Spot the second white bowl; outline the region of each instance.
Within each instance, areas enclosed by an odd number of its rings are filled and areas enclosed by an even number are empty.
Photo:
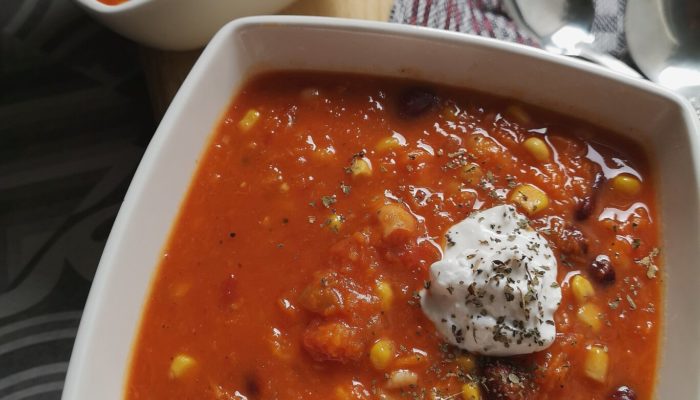
[[[128,38],[145,45],[166,50],[190,50],[203,47],[216,32],[224,25],[235,18],[253,15],[275,13],[291,3],[295,0],[132,0],[116,5],[107,5],[95,0],[76,0],[87,12],[114,31]]]

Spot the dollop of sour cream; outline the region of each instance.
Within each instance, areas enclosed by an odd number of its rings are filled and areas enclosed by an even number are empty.
[[[561,301],[561,291],[557,281],[557,262],[546,239],[528,225],[527,218],[510,205],[500,205],[473,214],[450,228],[447,234],[447,245],[442,259],[430,266],[430,278],[421,294],[421,305],[424,312],[448,342],[467,351],[486,355],[503,356],[532,353],[549,347],[555,339],[556,330],[553,316]]]

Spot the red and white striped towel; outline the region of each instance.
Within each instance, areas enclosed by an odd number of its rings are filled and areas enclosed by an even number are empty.
[[[535,46],[539,46],[537,40],[518,28],[504,9],[502,0],[396,0],[391,13],[390,21],[394,22],[439,28],[483,36]],[[626,0],[593,0],[595,9],[595,17],[592,28],[595,39],[593,44],[599,51],[606,52],[618,57],[624,57],[626,53],[626,45],[624,37],[624,13]]]

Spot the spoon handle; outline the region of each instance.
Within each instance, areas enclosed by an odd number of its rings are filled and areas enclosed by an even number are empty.
[[[695,112],[696,116],[700,119],[700,94],[696,95],[687,95],[686,97],[689,101]]]
[[[633,78],[643,79],[643,76],[625,63],[607,54],[599,52],[586,45],[580,45],[576,48],[581,51],[578,57],[623,74]]]

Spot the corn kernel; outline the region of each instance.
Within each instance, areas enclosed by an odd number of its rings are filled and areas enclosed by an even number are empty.
[[[350,167],[350,171],[353,177],[366,176],[372,176],[372,168],[370,162],[365,158],[355,158],[352,163]]]
[[[328,218],[326,222],[326,226],[330,229],[335,232],[338,232],[341,228],[343,224],[344,220],[342,216],[337,214],[331,214]]]
[[[602,325],[600,318],[601,312],[600,308],[594,304],[590,303],[586,303],[580,307],[577,313],[577,316],[580,321],[586,324],[591,327],[594,332],[598,332]]]
[[[586,376],[598,382],[603,383],[606,381],[609,361],[608,351],[605,347],[598,345],[595,345],[587,347],[584,365],[584,372]]]
[[[381,389],[376,389],[376,395],[377,400],[396,400],[395,396],[393,396],[387,393]],[[358,396],[355,398],[358,399],[362,397]],[[373,389],[373,393],[375,391],[374,387]]]
[[[376,290],[377,295],[379,298],[382,311],[388,311],[391,307],[393,300],[394,295],[393,290],[390,284],[384,281],[380,281],[377,285]]]
[[[537,137],[530,137],[523,142],[523,145],[528,152],[537,160],[543,162],[549,160],[550,156],[550,151],[546,143],[541,139]]]
[[[570,283],[573,294],[576,300],[579,304],[583,304],[589,299],[594,296],[595,292],[593,287],[589,280],[584,277],[580,275],[576,275],[571,279]]]
[[[169,371],[170,378],[181,378],[190,371],[196,366],[196,361],[191,357],[185,354],[179,354],[172,360]]]
[[[172,295],[177,298],[179,298],[185,296],[189,291],[192,285],[188,282],[181,282],[176,284],[175,284],[173,288],[172,289]]]
[[[464,374],[469,374],[473,373],[476,369],[476,361],[474,356],[468,354],[466,355],[460,355],[455,358],[457,364]]]
[[[318,148],[312,152],[312,157],[316,160],[323,162],[328,162],[332,161],[336,158],[336,154],[335,149],[331,146],[324,148]]]
[[[460,106],[459,104],[453,101],[446,101],[443,105],[439,114],[444,118],[449,121],[456,122],[460,117],[464,110]]]
[[[283,332],[276,328],[273,328],[271,334],[267,339],[267,341],[271,354],[281,361],[289,361],[293,357],[292,346],[290,342],[287,338],[283,333]]]
[[[284,182],[280,184],[279,188],[279,192],[281,193],[285,193],[289,192],[290,188],[289,184],[285,182]]]
[[[379,152],[387,152],[395,149],[401,145],[398,139],[392,136],[391,137],[387,137],[379,141],[375,146],[375,150]]]
[[[260,118],[260,112],[254,109],[249,109],[243,117],[238,123],[239,129],[246,131],[250,130]]]
[[[459,107],[455,104],[451,103],[447,103],[443,108],[440,114],[444,118],[449,121],[455,122],[459,119],[459,115],[460,111]]]
[[[462,386],[461,394],[463,400],[481,400],[481,395],[480,390],[477,384],[473,382],[469,382]]]
[[[383,205],[378,211],[378,219],[383,231],[383,237],[386,238],[396,231],[414,232],[416,229],[416,219],[402,206],[399,204],[393,203],[391,204]]]
[[[370,360],[374,368],[378,370],[384,370],[390,365],[393,360],[395,356],[395,345],[393,341],[388,339],[380,339],[374,344],[370,350]]]
[[[319,98],[320,96],[320,91],[318,88],[312,87],[309,87],[305,88],[300,91],[300,95],[301,99],[306,101],[315,100]]]
[[[516,187],[511,193],[510,200],[519,205],[530,215],[534,214],[546,208],[549,202],[547,194],[540,189],[533,185],[527,184]]]
[[[478,184],[481,180],[483,176],[483,172],[479,165],[474,163],[469,163],[471,164],[466,165],[461,168],[461,176],[466,183],[474,185]]]
[[[507,107],[506,112],[509,115],[514,118],[516,122],[526,124],[531,122],[531,118],[529,114],[525,110],[522,106],[515,104]]]
[[[337,386],[334,391],[335,397],[338,400],[352,400],[352,396],[350,392],[345,388],[341,386]]]
[[[502,151],[498,144],[491,138],[478,133],[474,133],[467,137],[465,141],[465,145],[470,152],[471,153],[477,156],[482,156],[490,154],[497,154]]]
[[[621,174],[614,177],[612,181],[612,187],[614,191],[619,193],[625,196],[631,197],[636,195],[640,192],[641,188],[641,183],[636,177],[626,174]]]

